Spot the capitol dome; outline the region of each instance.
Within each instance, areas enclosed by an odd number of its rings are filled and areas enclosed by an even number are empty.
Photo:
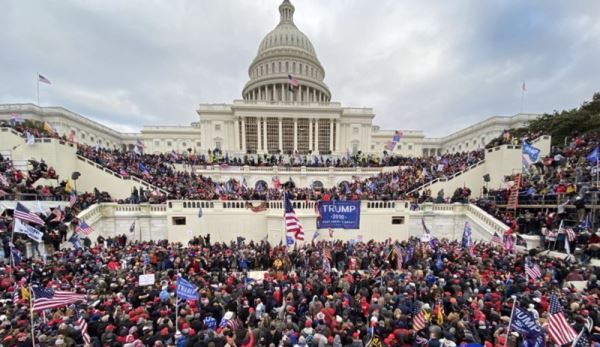
[[[261,42],[256,56],[250,66],[248,71],[250,79],[246,84],[242,92],[244,100],[251,101],[292,102],[329,102],[331,98],[330,90],[324,82],[325,71],[318,59],[314,48],[308,37],[297,28],[293,21],[293,17],[295,9],[289,0],[284,0],[279,7],[280,17],[280,22],[272,31],[267,34]],[[290,89],[290,85],[289,75],[298,81],[298,87]]]

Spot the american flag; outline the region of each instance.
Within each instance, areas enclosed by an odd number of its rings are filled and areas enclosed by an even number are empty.
[[[44,76],[40,74],[38,74],[38,81],[43,83],[50,84],[52,83]]]
[[[529,260],[526,260],[525,265],[525,273],[531,278],[535,280],[536,280],[542,277],[542,274],[540,269],[538,265]]]
[[[491,239],[491,242],[494,243],[498,243],[502,244],[502,240],[500,236],[497,232],[494,232],[494,234]]]
[[[415,303],[413,311],[413,328],[415,331],[419,331],[425,328],[426,323],[424,311],[420,309],[420,305],[417,303]]]
[[[23,221],[27,221],[36,224],[41,225],[45,225],[45,222],[38,216],[34,213],[30,212],[26,207],[19,202],[16,207],[14,211],[14,218],[17,218]]]
[[[591,347],[592,345],[591,339],[590,336],[589,331],[584,327],[578,336],[574,342],[573,340],[573,347]]]
[[[566,234],[566,237],[569,242],[573,242],[576,238],[576,234],[573,228],[567,227],[568,228],[563,228],[561,223],[561,229],[559,229],[559,234],[562,233]]]
[[[572,342],[577,336],[576,332],[568,322],[564,316],[562,311],[562,307],[557,296],[553,293],[550,297],[550,301],[549,314],[550,314],[548,327],[549,333],[551,337],[557,344],[562,345]]]
[[[87,236],[91,234],[93,231],[93,230],[85,221],[81,221],[77,227],[76,230],[76,232],[81,233]]]
[[[78,326],[81,333],[85,345],[90,345],[91,341],[90,337],[87,331],[87,323],[83,317],[78,312],[78,310],[75,310],[75,321]]]
[[[298,79],[290,74],[288,76],[288,82],[290,86],[289,89],[290,90],[294,89],[299,87],[299,83]]]
[[[72,207],[77,201],[77,195],[75,193],[71,193],[69,197],[69,205]]]
[[[304,232],[303,227],[301,223],[297,217],[292,205],[289,195],[290,194],[286,192],[284,195],[284,204],[285,208],[284,215],[286,231],[288,233],[293,233],[296,240],[304,240]]]
[[[33,311],[39,311],[47,309],[56,308],[64,306],[80,301],[86,301],[86,295],[72,292],[64,291],[56,291],[52,289],[41,288],[39,287],[32,288],[34,298],[33,299]]]
[[[13,295],[12,299],[13,303],[14,306],[18,305],[18,303],[20,299],[20,290],[19,286],[15,285],[14,292],[13,290]]]
[[[9,183],[4,175],[0,173],[0,182],[3,186],[8,187],[9,185]]]

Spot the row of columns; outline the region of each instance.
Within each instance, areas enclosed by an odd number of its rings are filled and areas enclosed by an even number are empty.
[[[245,128],[245,118],[241,117],[234,120],[234,143],[236,150],[240,150],[245,153],[247,149],[247,140]],[[270,117],[257,117],[257,152],[268,152],[267,124],[267,119]],[[316,119],[309,119],[309,149],[315,153],[319,153],[319,121]],[[340,150],[340,124],[339,119],[335,124],[335,144],[334,141],[334,120],[330,118],[329,127],[330,127],[329,148],[332,152]],[[283,118],[278,118],[278,149],[283,152],[283,128],[282,123]],[[293,129],[293,147],[294,151],[298,151],[298,118],[294,118]],[[315,126],[313,135],[313,123]]]
[[[278,101],[301,102],[329,102],[328,97],[326,94],[315,88],[307,86],[299,86],[295,91],[288,91],[289,84],[285,83],[279,84],[267,85],[256,88],[253,89],[246,94],[246,99],[253,101]]]

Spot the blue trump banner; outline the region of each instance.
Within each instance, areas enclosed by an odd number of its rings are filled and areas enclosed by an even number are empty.
[[[532,314],[518,306],[516,306],[514,311],[514,315],[511,324],[510,328],[515,331],[523,335],[524,339],[527,343],[528,346],[535,347],[544,347],[545,343],[544,338],[544,332],[541,327],[538,321],[534,318]]]
[[[197,287],[192,284],[186,280],[178,276],[176,286],[176,294],[178,298],[188,300],[198,300]]]
[[[319,218],[317,218],[317,229],[329,228],[336,229],[360,229],[360,201],[318,201]]]

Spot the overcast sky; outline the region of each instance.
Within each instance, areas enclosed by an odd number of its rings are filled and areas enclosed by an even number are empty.
[[[525,111],[539,113],[576,107],[600,90],[600,1],[522,0],[427,1],[371,0],[291,0],[296,8],[295,23],[311,40],[326,71],[325,80],[333,94],[332,98],[345,106],[372,107],[376,115],[374,123],[386,129],[421,129],[428,136],[442,136],[494,115],[512,115],[520,111],[522,81],[526,81]],[[138,131],[142,125],[168,124],[187,125],[198,118],[195,112],[199,103],[227,103],[240,98],[243,85],[248,80],[247,69],[255,55],[260,41],[278,22],[280,0],[165,0],[161,1],[145,0],[3,0],[0,8],[0,103],[36,102],[36,71],[52,81],[52,86],[40,85],[41,105],[59,105],[123,131]]]

